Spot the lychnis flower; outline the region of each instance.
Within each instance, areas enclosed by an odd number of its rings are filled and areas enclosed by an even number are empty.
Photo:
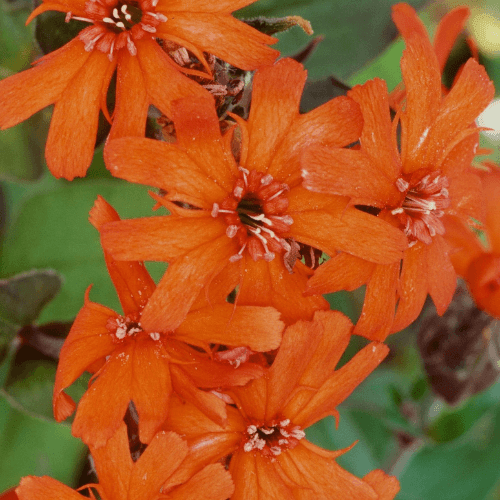
[[[112,174],[128,180],[162,188],[166,195],[154,197],[174,215],[115,222],[103,227],[103,244],[116,260],[157,260],[169,262],[169,268],[143,313],[143,321],[150,328],[176,328],[201,290],[220,282],[228,295],[238,285],[237,304],[271,305],[281,312],[285,321],[290,323],[302,318],[311,319],[315,311],[329,306],[320,296],[304,298],[302,294],[310,271],[301,261],[301,248],[316,248],[331,254],[339,249],[381,264],[399,260],[407,243],[404,235],[384,221],[348,206],[346,197],[318,195],[301,187],[299,156],[301,152],[312,143],[342,147],[358,139],[362,122],[357,103],[346,97],[337,98],[306,114],[299,114],[299,105],[306,74],[302,66],[291,59],[283,59],[274,66],[257,71],[253,84],[252,102],[248,122],[236,117],[242,139],[239,152],[231,142],[233,130],[222,136],[213,102],[206,99],[183,99],[174,103],[173,116],[177,137],[177,144],[167,144],[147,139],[125,138],[110,142],[105,159]],[[164,307],[175,302],[176,308]]]
[[[150,330],[142,324],[141,314],[155,289],[154,283],[141,262],[116,262],[105,252],[107,266],[123,307],[123,314],[119,314],[104,306],[90,301],[87,294],[84,306],[78,314],[61,351],[55,382],[53,403],[55,417],[59,421],[69,416],[77,406],[64,391],[86,370],[94,373],[94,380],[80,401],[72,428],[73,434],[96,447],[104,445],[120,425],[130,402],[134,402],[139,418],[139,438],[144,443],[149,443],[167,415],[169,399],[173,391],[192,402],[212,418],[222,424],[226,417],[225,403],[216,395],[201,389],[214,389],[243,384],[262,374],[262,367],[253,363],[234,363],[235,368],[221,356],[213,358],[199,349],[209,350],[210,343],[233,347],[245,346],[250,350],[267,352],[279,346],[284,325],[279,319],[279,313],[271,307],[242,306],[237,308],[225,302],[213,303],[206,307],[195,304],[175,330]],[[119,219],[118,214],[100,197],[91,212],[91,221],[99,230],[105,224]]]
[[[255,0],[204,2],[193,0],[108,0],[45,0],[31,15],[30,19],[47,10],[66,11],[66,22],[76,19],[90,24],[68,44],[38,60],[33,68],[10,77],[0,82],[0,128],[4,129],[17,124],[48,105],[55,103],[46,148],[47,165],[55,176],[69,179],[84,175],[92,159],[100,109],[112,122],[111,137],[144,135],[148,108],[151,103],[169,116],[172,101],[181,97],[208,95],[206,90],[182,73],[194,71],[181,68],[172,60],[157,42],[158,38],[189,50],[207,69],[208,73],[193,72],[200,76],[211,77],[203,52],[211,53],[240,68],[249,70],[272,63],[279,53],[267,46],[276,40],[231,17],[231,12]],[[107,90],[115,70],[117,71],[116,103],[113,116],[109,117],[106,107]]]
[[[352,290],[366,283],[367,287],[362,314],[354,332],[372,339],[383,340],[390,333],[399,331],[417,318],[429,293],[439,314],[443,314],[451,301],[456,285],[456,275],[450,260],[446,232],[447,224],[481,217],[480,182],[471,167],[478,143],[478,131],[473,122],[494,96],[494,88],[485,71],[474,59],[469,59],[449,93],[442,98],[440,70],[435,52],[423,28],[413,28],[420,22],[412,8],[405,4],[398,4],[393,9],[393,17],[406,42],[406,49],[400,62],[406,90],[406,103],[391,123],[388,94],[385,82],[376,79],[355,87],[347,94],[361,106],[364,120],[360,149],[345,150],[322,147],[308,150],[302,157],[304,185],[314,192],[349,196],[353,204],[363,205],[379,211],[378,217],[388,221],[408,237],[409,245],[402,260],[388,265],[373,264],[366,259],[344,253],[337,255],[318,269],[308,284],[309,293],[326,293],[343,289]],[[397,131],[399,119],[401,123],[401,147],[398,146]]]
[[[318,311],[311,322],[300,321],[288,328],[283,337],[283,342],[274,362],[266,375],[241,388],[229,391],[236,405],[228,408],[228,423],[224,428],[207,419],[193,405],[180,403],[177,398],[173,398],[165,428],[182,434],[187,440],[194,459],[184,470],[194,472],[189,466],[200,466],[229,455],[229,468],[236,486],[231,500],[300,498],[306,500],[328,499],[345,500],[392,500],[399,490],[398,481],[379,470],[371,472],[363,479],[357,478],[338,465],[334,459],[349,450],[328,451],[314,445],[306,439],[305,429],[327,415],[339,416],[336,408],[381,361],[388,353],[387,346],[375,342],[368,345],[340,369],[334,370],[349,341],[352,329],[350,321],[340,313],[331,311]]]

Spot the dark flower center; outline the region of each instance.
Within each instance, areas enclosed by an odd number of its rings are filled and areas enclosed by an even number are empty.
[[[401,206],[392,210],[392,214],[397,216],[404,227],[404,231],[410,240],[410,247],[418,241],[428,244],[432,243],[432,238],[437,234],[443,235],[446,231],[440,218],[445,214],[444,210],[450,206],[449,191],[448,193],[449,182],[446,176],[441,175],[439,170],[426,175],[413,184],[400,177],[396,182],[396,186],[400,192],[405,193],[405,198]]]
[[[214,202],[212,213],[213,218],[222,215],[227,225],[226,235],[230,238],[236,238],[239,248],[239,252],[230,258],[231,262],[235,262],[241,258],[245,248],[255,261],[262,259],[269,261],[273,260],[276,253],[286,253],[291,251],[290,243],[282,236],[289,231],[289,227],[293,222],[292,218],[285,213],[288,208],[288,201],[286,194],[289,190],[288,185],[275,180],[270,176],[254,170],[250,171],[240,167],[241,176],[236,180],[232,194],[223,200],[220,205]]]
[[[137,2],[130,2],[128,3],[118,4],[112,11],[110,16],[103,18],[103,22],[107,24],[109,29],[117,33],[123,30],[129,30],[136,24],[141,22],[143,14],[142,9],[138,6]]]
[[[107,329],[114,337],[117,341],[121,341],[128,337],[132,337],[143,332],[150,336],[152,340],[160,340],[160,334],[156,332],[144,332],[140,322],[138,314],[130,316],[118,316],[114,318],[109,318],[106,324]]]
[[[293,425],[289,419],[274,420],[268,424],[259,425],[249,424],[246,430],[246,439],[243,445],[243,449],[246,453],[258,449],[264,456],[273,457],[280,455],[284,451],[288,449],[293,449],[298,443],[298,441],[305,437],[305,433],[299,426]]]

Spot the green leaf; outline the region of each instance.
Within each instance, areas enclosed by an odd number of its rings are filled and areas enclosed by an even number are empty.
[[[30,475],[47,475],[72,486],[76,485],[86,449],[82,442],[71,435],[70,426],[34,416],[17,405],[15,401],[2,390],[0,396],[0,452],[0,492],[18,484],[22,476]]]
[[[56,364],[48,361],[35,361],[31,360],[12,367],[5,389],[8,394],[15,400],[18,405],[31,414],[41,416],[47,419],[53,419],[52,404],[52,394],[56,370]]]
[[[61,278],[54,270],[33,270],[22,274],[17,275],[5,280],[0,280],[0,315],[11,323],[23,326],[32,323],[38,316],[47,303],[54,298],[61,288],[62,282]]]
[[[3,2],[0,5],[0,46],[2,66],[13,71],[19,71],[29,65],[32,53],[32,41],[31,28],[24,25],[31,9],[17,9],[14,5]]]
[[[262,0],[236,13],[241,18],[248,18],[254,16],[281,17],[289,15],[298,15],[310,21],[315,34],[326,36],[324,40],[306,64],[310,78],[315,79],[324,77],[332,74],[339,79],[345,79],[360,69],[368,62],[380,54],[395,38],[397,31],[391,19],[391,5],[398,3],[397,0],[359,0],[355,2],[348,0],[326,1],[294,0],[287,2],[276,0]],[[301,30],[294,29],[279,35],[279,42],[276,46],[285,55],[294,54],[310,40]],[[425,0],[410,0],[410,4],[417,8],[424,5]]]
[[[1,132],[0,139],[0,146],[2,153],[0,160],[0,179],[28,181],[36,180],[42,175],[44,167],[44,145],[46,138],[48,126],[43,114],[33,116],[16,126]]]
[[[483,499],[498,481],[500,457],[500,411],[498,406],[483,415],[475,424],[471,430],[461,438],[450,443],[433,446],[428,446],[415,454],[400,477],[401,488],[402,494],[397,498],[403,500],[476,500]]]
[[[30,197],[22,207],[15,222],[9,229],[5,238],[0,266],[2,274],[11,274],[35,267],[50,267],[63,275],[65,279],[61,292],[42,312],[39,323],[55,321],[72,321],[83,304],[84,293],[88,285],[95,284],[91,294],[91,299],[117,309],[119,305],[114,288],[108,276],[100,244],[98,231],[88,222],[88,214],[99,193],[112,204],[122,217],[152,216],[151,208],[154,203],[147,194],[147,188],[118,180],[85,179],[66,183],[59,183],[60,188]],[[160,272],[165,269],[165,264],[160,264]]]

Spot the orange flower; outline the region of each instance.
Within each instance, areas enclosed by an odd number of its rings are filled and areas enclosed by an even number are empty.
[[[230,475],[221,464],[209,465],[196,474],[183,479],[182,484],[177,480],[172,481],[173,475],[184,460],[189,461],[187,444],[177,434],[170,432],[161,432],[155,435],[149,446],[136,462],[131,461],[126,427],[123,423],[104,447],[98,449],[91,447],[93,463],[99,479],[99,484],[90,484],[84,487],[89,489],[90,498],[95,498],[92,489],[96,490],[102,500],[153,500],[164,498],[171,500],[224,500],[232,494],[234,487]],[[81,500],[87,498],[56,480],[46,476],[42,477],[29,476],[22,479],[16,492],[20,500]]]
[[[470,14],[470,9],[464,5],[451,10],[442,18],[437,27],[434,39],[433,45],[441,73],[443,73],[446,63],[457,38],[462,31]],[[394,9],[399,10],[400,14],[398,27],[402,33],[419,33],[421,37],[427,38],[426,28],[417,16],[413,8],[407,4],[400,4]],[[400,83],[389,95],[390,104],[393,109],[398,109],[404,101],[405,95],[405,89],[403,83]],[[443,85],[443,93],[448,91]]]
[[[391,500],[400,489],[397,480],[379,471],[374,471],[362,480],[350,474],[338,465],[334,459],[349,450],[329,451],[319,448],[305,439],[304,429],[328,415],[339,416],[336,408],[383,359],[390,349],[378,342],[368,345],[338,371],[335,367],[349,342],[352,329],[350,321],[339,312],[318,311],[311,322],[300,321],[286,329],[277,357],[266,375],[244,387],[229,391],[237,407],[228,406],[228,424],[223,428],[210,421],[191,405],[181,403],[175,397],[171,401],[171,407],[165,428],[185,435],[193,455],[193,461],[184,470],[192,472],[206,463],[231,455],[229,466],[235,485],[232,500],[243,500],[254,498],[302,498],[306,500],[333,498],[340,500]]]
[[[306,74],[301,65],[290,59],[282,59],[275,66],[259,70],[254,77],[251,112],[247,123],[236,116],[242,137],[241,151],[234,157],[231,145],[232,131],[221,137],[218,119],[212,101],[202,99],[182,99],[173,104],[173,115],[177,136],[177,144],[167,144],[147,139],[121,139],[111,142],[105,155],[107,165],[114,175],[128,180],[162,188],[167,194],[154,197],[174,215],[123,221],[107,225],[103,230],[103,245],[119,260],[139,259],[168,261],[170,266],[143,314],[144,324],[153,329],[173,329],[182,321],[197,293],[216,282],[229,293],[239,285],[237,304],[271,305],[279,310],[288,324],[302,318],[311,319],[315,310],[329,306],[321,297],[302,298],[309,271],[300,261],[300,244],[333,253],[338,249],[378,262],[388,263],[400,259],[407,240],[402,234],[380,219],[346,206],[348,198],[311,194],[300,185],[299,153],[315,139],[338,148],[357,140],[362,125],[358,106],[348,97],[337,98],[311,112],[300,115],[299,105]],[[168,302],[178,305],[160,315]]]
[[[151,103],[170,116],[172,100],[188,96],[209,95],[202,87],[181,72],[193,73],[180,67],[167,55],[156,41],[157,37],[181,45],[191,51],[207,68],[208,73],[193,72],[206,78],[211,73],[202,52],[209,52],[242,69],[253,69],[273,62],[278,55],[277,51],[266,46],[276,40],[253,29],[232,17],[231,12],[256,0],[226,0],[215,2],[192,0],[142,0],[138,1],[116,0],[45,0],[31,15],[29,21],[45,10],[67,11],[66,22],[76,19],[93,24],[80,32],[76,38],[60,49],[38,60],[35,67],[0,82],[0,127],[4,129],[17,124],[48,105],[55,103],[46,149],[46,159],[51,172],[57,177],[72,179],[76,176],[84,176],[92,159],[100,108],[110,120],[106,106],[106,96],[111,77],[117,68],[116,104],[112,122],[111,137],[144,136],[148,107]]]
[[[116,262],[105,252],[108,268],[125,313],[121,316],[108,308],[88,300],[88,295],[62,348],[55,382],[53,403],[55,417],[59,422],[69,416],[75,409],[75,403],[64,391],[86,370],[93,372],[95,380],[80,401],[72,429],[74,435],[97,447],[104,445],[119,426],[130,402],[134,403],[139,415],[139,439],[145,443],[149,443],[167,415],[169,398],[173,391],[194,404],[222,425],[226,417],[225,404],[218,396],[197,388],[217,388],[244,384],[262,373],[262,367],[237,356],[214,356],[221,361],[212,360],[210,355],[201,353],[187,344],[193,344],[209,351],[208,344],[213,343],[229,346],[247,346],[250,350],[267,351],[278,348],[284,324],[279,320],[279,313],[270,307],[241,306],[235,309],[230,303],[215,302],[209,307],[194,305],[176,331],[150,330],[141,325],[141,312],[154,290],[154,283],[141,262]],[[90,213],[91,222],[98,229],[110,221],[119,219],[118,214],[100,197]]]
[[[500,191],[500,171],[495,164],[487,164],[489,170],[480,173],[483,187],[482,199],[485,209],[484,229],[487,240],[487,246],[483,245],[466,224],[459,225],[457,224],[452,227],[451,242],[455,251],[451,257],[454,266],[458,274],[465,278],[470,292],[479,308],[496,317],[500,317],[500,205],[498,198]]]
[[[406,47],[401,63],[406,92],[406,104],[391,124],[387,87],[384,81],[377,79],[355,87],[348,95],[360,104],[365,121],[359,150],[345,150],[322,147],[310,150],[302,157],[304,186],[316,192],[349,196],[352,203],[373,207],[379,211],[378,217],[390,222],[409,238],[409,248],[405,251],[400,271],[400,262],[388,265],[378,265],[345,253],[337,255],[318,269],[308,284],[310,294],[331,292],[342,289],[353,290],[366,282],[367,286],[363,311],[354,332],[374,340],[384,340],[389,333],[400,331],[418,317],[428,293],[432,298],[439,314],[443,314],[450,302],[456,286],[456,275],[450,260],[446,232],[446,226],[481,215],[480,181],[470,166],[478,143],[478,131],[473,122],[494,96],[494,88],[484,69],[472,58],[466,63],[460,76],[446,97],[442,99],[439,65],[427,35],[407,29],[415,12],[404,3],[393,7],[393,17],[405,39]],[[401,121],[401,152],[398,147],[397,132],[399,117]]]

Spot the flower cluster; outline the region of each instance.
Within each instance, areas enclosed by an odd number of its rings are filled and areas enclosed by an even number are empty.
[[[483,67],[471,57],[450,89],[442,88],[441,73],[455,38],[467,15],[467,9],[456,9],[441,22],[434,46],[413,9],[404,3],[393,6],[393,18],[406,44],[401,63],[403,83],[390,95],[384,80],[374,79],[302,115],[299,106],[307,74],[302,65],[268,47],[276,40],[231,17],[231,12],[255,0],[209,2],[197,0],[44,0],[29,19],[47,10],[66,12],[66,22],[82,21],[88,24],[72,42],[38,60],[33,68],[0,81],[0,127],[11,127],[48,105],[55,104],[46,149],[47,164],[56,177],[84,176],[93,154],[99,111],[112,123],[104,151],[105,165],[115,177],[156,188],[149,194],[167,215],[125,220],[100,196],[90,211],[90,221],[100,235],[105,261],[122,307],[121,313],[89,300],[90,288],[62,349],[52,398],[55,418],[60,422],[76,411],[71,431],[89,446],[100,483],[87,485],[89,496],[105,499],[321,499],[392,500],[400,489],[397,479],[377,469],[358,479],[337,464],[336,458],[350,450],[327,451],[307,441],[305,429],[329,414],[339,419],[337,407],[382,361],[389,351],[383,340],[414,322],[430,294],[439,315],[447,309],[455,290],[457,272],[466,277],[479,305],[497,316],[500,285],[500,230],[494,196],[500,187],[500,174],[492,166],[486,174],[472,165],[480,135],[474,121],[494,97],[494,88]],[[245,71],[255,70],[249,116],[223,112],[211,93],[214,57]],[[16,490],[20,500],[82,497],[50,477],[29,477]],[[355,289],[366,284],[363,310],[356,325],[338,311],[331,311],[322,293]],[[170,141],[144,137],[149,105],[153,104],[172,122]],[[93,374],[88,389],[77,405],[64,391],[86,371]],[[338,365],[353,333],[372,341],[344,364]],[[491,234],[488,250],[473,239],[470,223],[483,220]],[[142,261],[165,261],[169,267],[157,285],[152,279]],[[112,114],[107,110],[106,95],[116,73],[116,103]],[[135,431],[142,446],[132,454],[128,436]],[[482,212],[483,183],[486,187],[487,213]]]

